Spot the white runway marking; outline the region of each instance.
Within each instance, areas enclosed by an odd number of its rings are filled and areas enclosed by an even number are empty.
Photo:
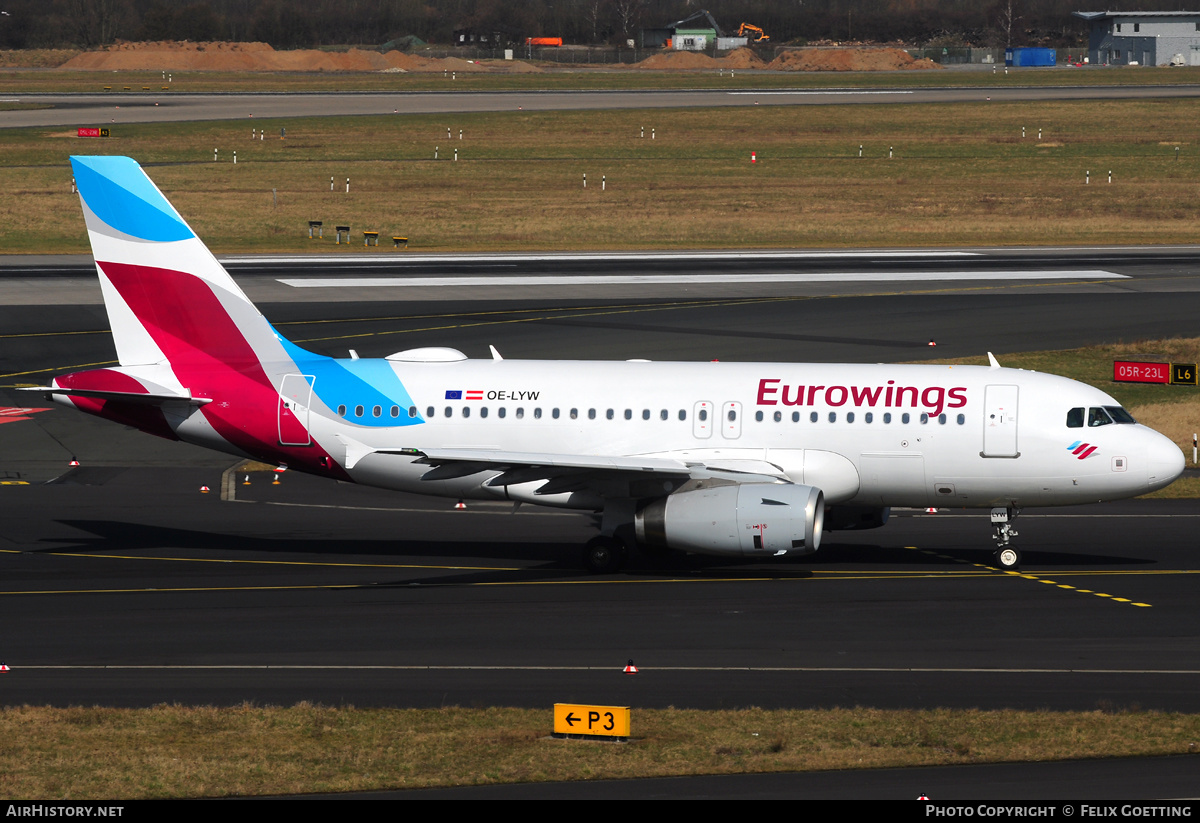
[[[719,284],[853,282],[899,282],[950,281],[983,282],[993,281],[1129,279],[1126,275],[1097,270],[1083,271],[957,271],[935,272],[833,272],[685,274],[606,275],[522,275],[307,278],[279,278],[277,282],[296,288],[352,288],[413,287],[646,285],[652,284],[701,285]]]

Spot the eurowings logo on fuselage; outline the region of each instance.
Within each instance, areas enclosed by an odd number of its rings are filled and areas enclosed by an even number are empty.
[[[756,406],[809,406],[820,405],[839,407],[850,403],[853,407],[915,408],[924,407],[935,417],[945,409],[957,409],[967,406],[966,387],[960,386],[948,388],[940,386],[898,386],[894,380],[889,380],[886,385],[858,386],[792,385],[777,379],[759,379]]]
[[[1081,441],[1076,441],[1068,446],[1067,450],[1072,452],[1078,459],[1082,460],[1087,458],[1097,451],[1098,447]]]

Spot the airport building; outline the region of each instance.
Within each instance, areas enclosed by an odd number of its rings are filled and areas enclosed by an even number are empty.
[[[1200,65],[1200,11],[1128,12],[1073,12],[1074,15],[1089,22],[1089,62],[1095,65],[1133,65],[1154,66],[1177,65]]]

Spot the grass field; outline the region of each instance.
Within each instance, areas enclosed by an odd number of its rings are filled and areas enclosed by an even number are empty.
[[[69,153],[121,153],[137,158],[207,242],[217,251],[333,251],[332,244],[306,241],[307,220],[351,225],[360,244],[363,229],[408,235],[413,249],[426,251],[1175,243],[1195,241],[1200,200],[1192,195],[1200,178],[1200,147],[1193,141],[1200,100],[997,104],[809,106],[730,109],[434,115],[116,126],[110,139],[81,139],[71,130],[5,130],[0,244],[8,253],[87,250],[67,163]],[[251,140],[252,129],[265,128],[269,140]]]
[[[1138,711],[1070,713],[998,711],[886,711],[859,708],[824,711],[733,711],[633,710],[633,743],[551,740],[551,709],[364,710],[301,705],[289,708],[253,707],[226,709],[162,706],[145,710],[90,708],[54,709],[23,707],[0,709],[0,732],[8,742],[0,753],[0,794],[10,799],[82,799],[275,795],[505,783],[759,772],[800,771],[1185,754],[1200,747],[1200,716]]]

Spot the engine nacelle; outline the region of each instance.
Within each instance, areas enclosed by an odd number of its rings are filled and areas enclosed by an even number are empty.
[[[824,503],[822,490],[810,486],[783,484],[756,483],[752,484],[725,485],[679,492],[652,502],[635,515],[636,537],[640,543],[721,556],[769,556],[781,554],[808,554],[817,551],[823,530]]]
[[[824,531],[861,530],[878,528],[883,526],[887,523],[890,516],[890,507],[842,506],[829,506],[826,511],[824,523]]]

